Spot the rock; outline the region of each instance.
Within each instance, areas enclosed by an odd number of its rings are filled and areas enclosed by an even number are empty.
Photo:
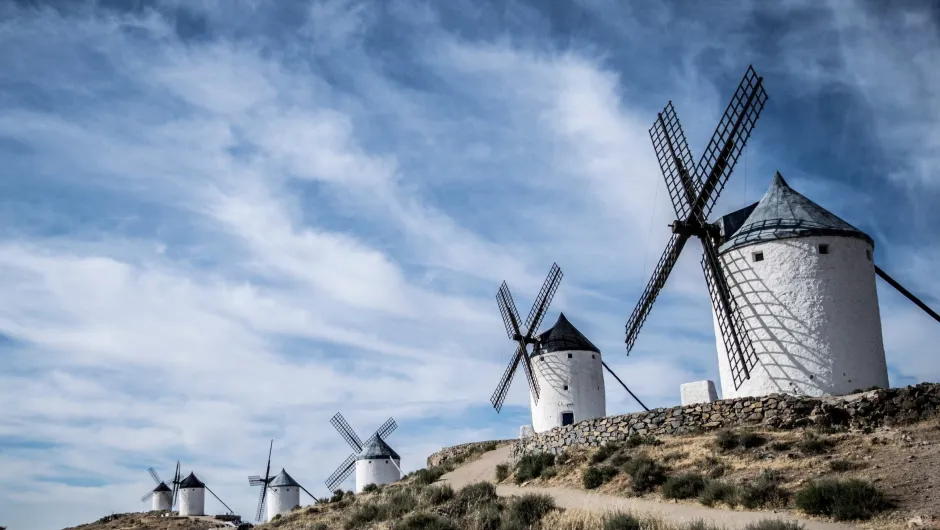
[[[908,520],[907,525],[908,528],[919,528],[925,526],[924,520],[922,516],[917,516]]]

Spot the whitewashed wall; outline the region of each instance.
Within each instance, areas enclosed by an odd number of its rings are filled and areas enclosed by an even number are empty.
[[[268,520],[272,519],[275,515],[289,512],[296,506],[300,505],[300,488],[295,486],[277,486],[270,487],[267,493],[269,497],[267,507],[267,516]]]
[[[562,425],[562,412],[574,412],[574,422],[606,416],[606,401],[601,354],[588,351],[558,351],[535,356],[532,360],[534,373],[539,384],[540,398],[536,404],[530,391],[530,400],[534,432],[540,433]]]
[[[179,490],[179,516],[205,515],[205,488],[184,488]]]
[[[152,497],[152,510],[157,511],[171,510],[171,500],[172,492],[155,492]]]
[[[366,485],[371,484],[381,485],[395,482],[401,479],[400,469],[400,460],[385,459],[361,460],[356,460],[356,493],[360,493]]]
[[[852,237],[815,236],[779,240],[736,249],[721,255],[732,292],[744,315],[759,362],[741,388],[735,391],[729,363],[714,314],[722,398],[758,396],[779,392],[814,396],[845,393],[860,388],[875,386],[887,387],[888,380],[875,281],[874,263],[865,252],[873,250],[867,242]],[[819,254],[819,244],[829,244],[829,254]],[[763,252],[763,261],[754,261],[755,252]]]

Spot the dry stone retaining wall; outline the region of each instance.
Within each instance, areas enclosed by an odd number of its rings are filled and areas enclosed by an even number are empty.
[[[508,440],[498,440],[468,443],[444,448],[437,452],[430,455],[427,459],[427,467],[432,467],[440,465],[457,458],[461,455],[469,454],[475,449],[481,449],[488,444],[496,443],[501,446],[516,441],[513,439]]]
[[[909,423],[937,415],[940,410],[940,384],[923,383],[918,385],[900,388],[875,390],[846,396],[813,397],[776,394],[759,397],[731,399],[603,418],[597,418],[554,429],[516,442],[510,456],[513,460],[526,453],[545,452],[557,454],[571,446],[598,446],[607,442],[622,441],[632,435],[668,435],[701,432],[729,427],[748,426],[783,430],[815,425],[850,430],[869,430],[879,427]]]

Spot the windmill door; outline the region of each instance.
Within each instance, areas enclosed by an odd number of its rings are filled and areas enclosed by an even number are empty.
[[[574,413],[572,412],[563,412],[562,415],[562,420],[561,425],[563,426],[570,425],[574,423]]]

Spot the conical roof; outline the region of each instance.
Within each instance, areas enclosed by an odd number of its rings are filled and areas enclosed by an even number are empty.
[[[167,492],[172,491],[165,482],[162,482],[158,485],[157,485],[153,491],[154,493],[161,492]]]
[[[180,488],[205,488],[205,484],[203,483],[191,472],[187,477],[182,480],[180,484]]]
[[[779,172],[775,176],[769,189],[758,203],[724,216],[719,222],[725,241],[718,249],[722,253],[745,246],[782,239],[819,235],[835,235],[862,239],[873,245],[873,241],[869,236],[789,187]]]
[[[532,352],[532,357],[539,354],[560,351],[590,351],[600,353],[599,349],[568,321],[562,312],[553,327],[538,335],[540,346],[538,350]]]
[[[282,468],[281,472],[273,478],[269,484],[267,484],[271,487],[279,486],[295,486],[299,487],[300,485]]]
[[[389,458],[400,459],[400,457],[380,436],[375,435],[364,444],[362,449],[357,456],[356,460],[376,459]]]

